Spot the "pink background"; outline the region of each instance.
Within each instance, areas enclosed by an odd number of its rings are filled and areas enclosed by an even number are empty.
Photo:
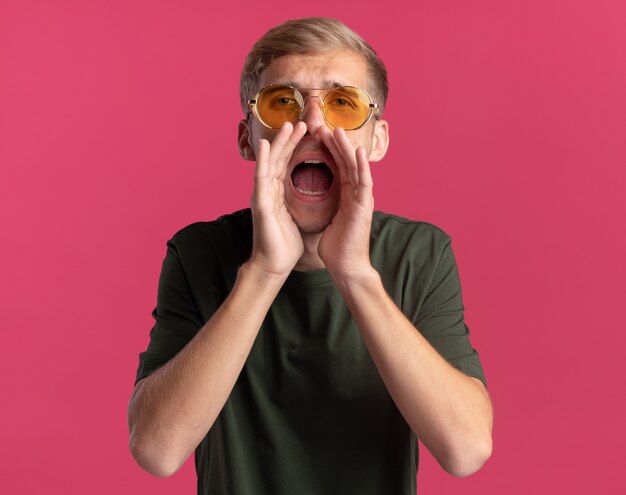
[[[626,485],[624,350],[626,346],[624,296],[626,121],[626,3],[622,0],[440,0],[372,3],[318,0],[309,7],[297,2],[122,1],[2,0],[0,7],[0,321],[2,341],[0,348],[0,492],[10,494],[149,494],[194,493],[195,479],[191,461],[174,477],[160,481],[139,470],[127,450],[126,408],[140,351],[146,347],[165,241],[182,226],[248,206],[253,165],[240,159],[236,149],[239,69],[251,44],[271,26],[287,18],[314,15],[338,16],[372,43],[389,67],[391,92],[386,118],[390,121],[392,144],[386,160],[374,166],[376,208],[437,224],[452,235],[462,277],[468,319],[475,346],[480,350],[495,407],[495,453],[477,475],[460,481],[444,474],[424,450],[419,475],[420,493],[514,494],[617,493]]]

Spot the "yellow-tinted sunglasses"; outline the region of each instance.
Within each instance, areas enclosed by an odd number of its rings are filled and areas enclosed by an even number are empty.
[[[300,119],[304,110],[305,103],[308,98],[316,98],[320,99],[325,120],[333,127],[340,127],[346,130],[356,130],[367,124],[373,116],[377,116],[379,107],[365,91],[359,88],[350,86],[341,86],[328,89],[303,88],[299,90],[294,87],[286,85],[270,85],[261,89],[252,99],[248,100],[248,107],[264,126],[274,129],[280,129],[285,122],[295,123]],[[319,95],[302,96],[301,91],[320,91]]]

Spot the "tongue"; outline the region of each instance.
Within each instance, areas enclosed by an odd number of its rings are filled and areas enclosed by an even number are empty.
[[[295,169],[292,175],[292,180],[294,185],[299,192],[307,194],[319,195],[323,194],[329,190],[332,182],[332,175],[327,167],[322,164],[302,164]]]

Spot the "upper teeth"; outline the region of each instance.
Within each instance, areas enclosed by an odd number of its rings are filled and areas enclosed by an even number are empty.
[[[305,160],[304,163],[311,164],[315,164],[324,163],[323,161],[319,160],[312,159],[310,160]]]

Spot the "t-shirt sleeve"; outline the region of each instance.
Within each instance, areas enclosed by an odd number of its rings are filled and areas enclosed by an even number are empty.
[[[203,325],[199,310],[196,305],[174,241],[169,241],[159,281],[157,300],[157,305],[153,312],[155,323],[150,333],[150,341],[146,351],[140,354],[136,382],[149,375],[176,355],[193,337]]]
[[[465,374],[479,379],[486,384],[484,373],[477,352],[472,346],[469,339],[469,330],[464,321],[464,309],[458,269],[449,239],[439,256],[428,291],[419,312],[416,326],[433,347],[450,363]]]

